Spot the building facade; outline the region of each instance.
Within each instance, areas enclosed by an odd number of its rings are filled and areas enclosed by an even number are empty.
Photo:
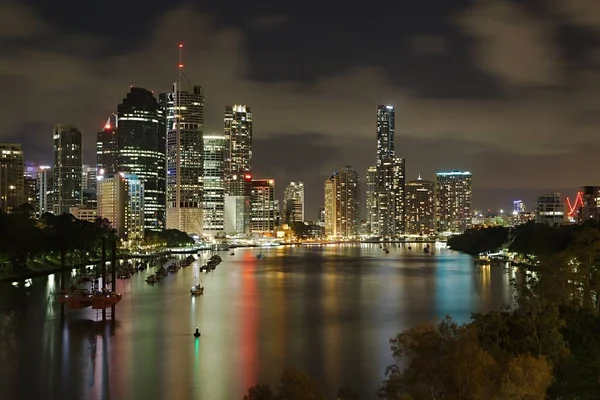
[[[406,186],[406,233],[416,235],[423,235],[425,236],[434,235],[436,231],[435,220],[435,184],[433,181],[423,180],[419,177],[417,180],[409,181]]]
[[[225,157],[227,146],[227,141],[224,135],[204,135],[204,176],[203,227],[203,231],[206,235],[213,236],[220,232],[224,232],[225,192]]]
[[[256,235],[269,236],[273,236],[275,232],[275,216],[276,212],[275,195],[275,181],[272,179],[256,179],[251,181],[250,230],[251,234]]]
[[[97,215],[110,221],[118,236],[124,240],[133,243],[142,240],[144,236],[144,227],[145,221],[144,210],[144,189],[143,182],[134,175],[122,173],[108,177],[104,175],[98,182],[98,190]]]
[[[284,205],[284,222],[290,225],[297,222],[305,222],[304,206],[305,202],[304,186],[303,182],[291,182],[284,191],[283,199]]]
[[[23,154],[20,143],[10,143],[2,142],[0,145],[0,210],[10,213],[26,202],[25,191],[25,167]]]
[[[579,222],[583,222],[587,221],[592,220],[596,222],[600,222],[600,186],[583,186],[580,191],[581,201],[581,205],[577,211],[578,217]]]
[[[92,223],[96,220],[98,216],[96,207],[91,207],[83,205],[78,206],[69,208],[69,213],[77,219]]]
[[[377,105],[377,155],[378,165],[382,162],[384,158],[393,157],[395,156],[395,110],[393,106],[389,105]]]
[[[108,119],[102,129],[102,130],[97,133],[96,152],[97,163],[96,166],[96,176],[111,176],[114,174],[119,172],[118,163],[119,152],[118,133],[118,117],[116,114],[112,114]]]
[[[538,223],[543,223],[551,225],[564,224],[568,222],[567,214],[565,207],[565,203],[560,193],[551,193],[543,195],[537,197],[535,213],[535,221]]]
[[[377,193],[374,206],[377,210],[378,218],[375,218],[377,230],[373,232],[379,236],[393,238],[402,235],[405,231],[405,162],[404,158],[386,156],[381,159],[377,169]],[[381,192],[387,192],[384,196]]]
[[[469,227],[472,216],[472,176],[470,172],[456,171],[450,172],[441,172],[436,174],[436,213],[437,227],[438,231],[443,232],[461,233]]]
[[[133,87],[118,107],[117,131],[118,151],[117,170],[124,173],[137,176],[144,184],[144,224],[146,229],[159,230],[165,228],[166,198],[166,128],[164,114],[157,100],[151,92],[143,88]]]
[[[224,117],[224,134],[228,144],[225,161],[226,171],[226,194],[236,196],[249,196],[251,191],[251,185],[250,180],[240,178],[244,176],[251,175],[252,167],[252,113],[250,107],[243,105],[234,105],[232,106],[226,106]]]
[[[352,238],[358,236],[360,225],[360,183],[358,173],[349,166],[345,166],[338,172],[325,181],[325,197],[324,201],[325,211],[325,233],[327,237],[346,238]]]
[[[167,127],[167,228],[180,230],[192,234],[201,234],[203,230],[204,163],[204,97],[202,88],[198,86],[185,87],[175,82],[172,92],[159,95],[161,106],[165,112]]]
[[[376,193],[378,186],[378,181],[377,166],[369,166],[367,170],[366,179],[366,196],[365,200],[367,223],[367,229],[370,234],[374,232],[378,232],[378,228],[376,214],[377,212],[375,199]]]
[[[36,213],[39,218],[44,214],[53,212],[53,192],[54,194],[53,185],[54,174],[52,168],[48,166],[40,166],[37,176],[37,188],[38,192],[37,207]]]
[[[83,172],[82,131],[77,127],[72,125],[62,124],[58,124],[54,126],[53,137],[54,144],[53,193],[53,213],[57,215],[69,213],[71,207],[76,207],[82,204],[83,200]]]
[[[250,235],[250,215],[251,209],[250,196],[235,196],[225,195],[224,204],[224,229],[226,234],[231,235]]]
[[[337,212],[336,208],[337,204],[336,200],[335,181],[335,174],[325,180],[324,185],[324,219],[325,235],[328,237],[333,237],[337,236],[336,225],[336,216],[335,218]]]

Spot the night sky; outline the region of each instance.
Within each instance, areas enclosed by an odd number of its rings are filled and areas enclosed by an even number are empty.
[[[158,92],[167,91],[177,76],[177,43],[183,42],[186,75],[205,89],[207,133],[222,132],[224,104],[246,104],[252,107],[254,122],[254,177],[275,177],[278,198],[289,180],[303,180],[307,186],[307,215],[315,219],[323,194],[323,179],[344,165],[352,165],[364,179],[366,168],[375,162],[376,104],[393,104],[396,108],[396,154],[407,158],[407,179],[432,178],[436,170],[467,169],[473,172],[475,207],[508,208],[512,199],[523,198],[528,202],[541,190],[565,188],[562,193],[572,195],[580,185],[600,185],[596,158],[600,150],[600,4],[597,0],[483,1],[444,0],[343,2],[202,1],[190,2],[155,0],[136,1],[4,0],[0,4],[0,86],[5,94],[1,109],[0,140],[23,142],[27,160],[51,164],[52,127],[55,122],[75,123],[84,129],[85,163],[95,165],[94,145],[97,132],[133,84]]]

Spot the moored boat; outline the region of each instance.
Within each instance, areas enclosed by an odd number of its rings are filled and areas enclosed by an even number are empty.
[[[200,284],[191,288],[190,292],[192,296],[201,295],[204,293],[204,287]]]

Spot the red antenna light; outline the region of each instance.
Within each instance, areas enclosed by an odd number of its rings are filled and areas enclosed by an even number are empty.
[[[182,68],[185,66],[182,64],[177,65],[180,67],[178,68]]]
[[[183,48],[183,44],[179,44],[179,48]]]

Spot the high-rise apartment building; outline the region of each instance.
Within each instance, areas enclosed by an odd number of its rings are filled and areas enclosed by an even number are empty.
[[[397,237],[405,232],[405,159],[395,156],[395,108],[390,105],[378,105],[377,110],[377,164],[367,170],[367,196],[366,200],[367,214],[367,230],[373,235],[389,238]]]
[[[325,197],[324,201],[325,211],[325,231],[326,235],[332,237],[349,238],[357,236],[359,232],[360,222],[360,185],[358,173],[349,166],[345,166],[338,172],[325,181]]]
[[[543,223],[551,225],[564,224],[568,222],[568,216],[565,209],[565,203],[560,193],[550,193],[538,197],[536,202],[535,217],[535,221],[539,223]]]
[[[183,85],[180,79],[180,83],[174,83],[172,92],[159,95],[161,107],[165,110],[167,125],[167,228],[180,230],[189,233],[201,234],[203,230],[204,158],[204,104],[205,100],[201,86],[191,86]]]
[[[70,208],[81,205],[83,200],[83,172],[82,134],[80,129],[76,126],[64,124],[56,124],[53,131],[54,150],[53,187],[53,213],[58,215],[70,212]]]
[[[270,236],[274,235],[275,225],[275,181],[272,179],[253,179],[251,182],[250,231],[253,235],[256,234],[264,236]]]
[[[96,153],[97,160],[96,169],[97,176],[111,176],[114,174],[119,172],[118,163],[119,152],[118,133],[118,117],[116,114],[112,114],[108,119],[101,131],[97,132]]]
[[[376,166],[369,166],[367,170],[366,179],[366,196],[365,200],[368,229],[370,233],[374,232],[378,232],[377,219],[375,216],[377,211],[376,208],[376,193],[378,186],[378,175]]]
[[[378,181],[374,205],[378,217],[374,219],[377,230],[373,232],[380,236],[393,238],[399,236],[404,233],[405,229],[405,162],[404,158],[386,156],[381,159],[377,169]]]
[[[234,105],[232,106],[226,106],[224,117],[224,132],[228,145],[225,162],[226,170],[226,194],[236,196],[250,196],[251,186],[250,181],[242,178],[247,175],[251,175],[252,167],[252,113],[250,107],[243,105]]]
[[[225,155],[227,147],[227,141],[224,135],[204,134],[204,189],[203,212],[203,232],[208,235],[214,235],[224,230],[225,190]]]
[[[328,237],[335,237],[337,232],[336,231],[336,216],[337,212],[336,207],[337,206],[335,184],[335,178],[336,174],[335,174],[325,180],[324,185],[324,219],[325,235]]]
[[[387,157],[395,157],[395,110],[393,106],[389,105],[377,105],[377,155],[378,165],[382,163],[383,159]]]
[[[406,233],[420,235],[431,235],[435,234],[435,185],[434,181],[422,180],[420,176],[417,180],[409,181],[406,185]]]
[[[470,226],[472,215],[472,176],[470,172],[454,171],[450,172],[441,172],[436,174],[436,217],[438,224],[437,229],[442,232],[462,232]]]
[[[251,209],[250,196],[231,196],[226,194],[224,204],[224,229],[226,234],[231,235],[248,235],[250,232],[250,211]]]
[[[25,172],[25,167],[22,149],[20,143],[8,143],[4,142],[0,144],[0,210],[7,212],[11,212],[26,202],[25,195],[25,184],[24,180]]]
[[[284,200],[284,223],[291,224],[298,222],[305,222],[304,207],[304,186],[303,182],[291,182],[284,191],[283,202]]]
[[[165,228],[166,196],[166,130],[164,114],[152,92],[142,88],[132,87],[126,97],[118,107],[117,133],[118,141],[118,172],[137,176],[144,184],[144,224],[146,229],[159,230]]]
[[[38,193],[36,214],[40,218],[44,213],[53,213],[53,184],[54,176],[53,169],[48,166],[40,166],[37,176],[37,187]]]
[[[580,222],[584,222],[589,220],[593,220],[600,223],[600,186],[582,186],[580,193],[582,201],[579,210],[577,210],[578,214],[578,218]]]
[[[142,240],[144,236],[144,226],[145,222],[144,209],[144,185],[142,181],[134,175],[122,173],[109,176],[103,176],[98,181],[98,189],[97,216],[109,220],[116,231],[118,237],[122,238],[126,241],[135,242]]]

